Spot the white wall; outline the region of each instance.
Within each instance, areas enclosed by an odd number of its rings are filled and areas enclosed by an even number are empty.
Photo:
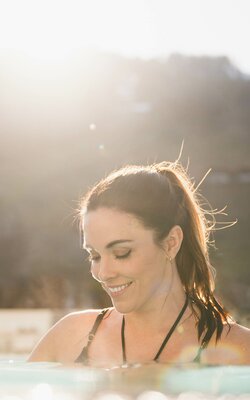
[[[0,309],[0,357],[4,358],[10,355],[25,356],[29,354],[34,346],[46,331],[51,327],[55,320],[55,316],[52,310],[44,309],[12,309]]]

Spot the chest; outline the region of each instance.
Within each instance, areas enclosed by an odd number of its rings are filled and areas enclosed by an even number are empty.
[[[127,363],[145,363],[152,362],[157,354],[160,353],[157,361],[164,363],[181,362],[192,362],[196,356],[199,347],[198,343],[196,330],[190,331],[175,331],[168,340],[164,343],[166,336],[166,332],[156,332],[152,333],[144,332],[140,332],[140,334],[132,334],[128,332],[125,336],[124,346],[122,343],[121,325],[117,325],[111,329],[105,327],[98,332],[88,350],[89,364],[92,365],[108,366],[121,365],[123,362],[123,357],[124,347],[126,356]]]

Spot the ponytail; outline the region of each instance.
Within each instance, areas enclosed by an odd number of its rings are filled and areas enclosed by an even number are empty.
[[[183,239],[181,247],[176,257],[176,262],[179,275],[184,288],[191,302],[191,307],[197,322],[198,335],[199,341],[202,335],[202,347],[206,346],[214,333],[216,331],[216,341],[220,339],[223,329],[223,323],[226,322],[230,330],[229,322],[232,318],[229,314],[214,296],[214,283],[215,271],[210,263],[208,252],[209,235],[215,223],[213,214],[210,212],[212,219],[212,224],[209,223],[201,206],[197,195],[185,171],[179,165],[167,163],[161,163],[156,166],[158,173],[166,177],[169,185],[178,205],[175,220],[175,224],[180,226],[183,231]]]

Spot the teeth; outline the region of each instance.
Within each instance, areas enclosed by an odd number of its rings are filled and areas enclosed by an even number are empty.
[[[117,292],[121,291],[130,285],[130,283],[127,284],[111,288],[109,287],[110,292]]]

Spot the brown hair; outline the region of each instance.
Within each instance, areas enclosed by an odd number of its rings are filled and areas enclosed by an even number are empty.
[[[136,216],[144,226],[153,230],[155,235],[155,241],[158,245],[168,234],[173,225],[179,225],[183,231],[183,239],[181,247],[176,257],[176,262],[179,275],[185,291],[190,299],[192,311],[197,321],[198,338],[202,340],[202,345],[206,346],[215,331],[217,340],[221,337],[224,321],[229,325],[231,318],[229,314],[214,296],[214,270],[209,261],[208,248],[209,235],[214,225],[214,218],[209,222],[206,211],[202,208],[199,196],[186,172],[179,163],[165,162],[148,166],[128,166],[113,172],[91,189],[82,202],[81,206],[82,218],[86,212],[102,207],[113,208]],[[210,211],[209,215],[214,216]]]

